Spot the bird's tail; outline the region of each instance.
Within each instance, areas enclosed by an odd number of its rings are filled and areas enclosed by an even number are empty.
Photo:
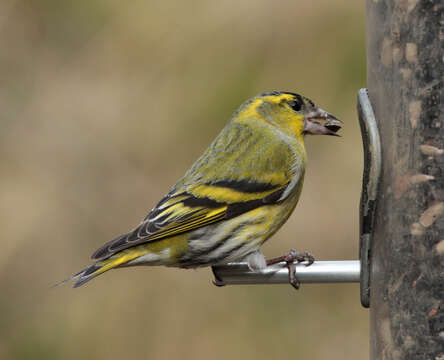
[[[76,274],[54,286],[58,286],[63,284],[69,281],[74,281],[73,288],[76,288],[84,284],[90,280],[103,273],[111,269],[124,265],[130,261],[134,259],[143,255],[140,251],[126,251],[124,250],[106,259],[99,261],[84,269]]]

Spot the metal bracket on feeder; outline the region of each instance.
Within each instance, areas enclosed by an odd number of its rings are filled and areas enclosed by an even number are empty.
[[[378,128],[375,117],[369,97],[367,89],[361,89],[358,93],[358,112],[364,151],[364,163],[363,182],[361,195],[360,212],[360,252],[361,270],[360,289],[361,303],[365,308],[370,308],[370,275],[371,253],[371,246],[376,209],[376,203],[382,164],[380,139]]]
[[[307,263],[300,263],[296,265],[296,277],[300,283],[339,283],[360,282],[360,288],[361,302],[364,307],[370,307],[370,254],[372,230],[375,216],[377,194],[381,167],[381,151],[379,134],[375,118],[366,89],[361,89],[358,94],[358,111],[364,150],[364,170],[360,209],[360,260],[344,261],[315,261],[311,266],[306,266]],[[286,263],[280,263],[266,268],[260,271],[251,271],[246,263],[232,263],[224,265],[212,266],[216,286],[232,285],[259,284],[288,284],[289,280],[288,267]]]

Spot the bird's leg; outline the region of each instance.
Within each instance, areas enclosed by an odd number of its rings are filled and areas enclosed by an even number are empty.
[[[297,280],[296,273],[296,266],[295,261],[298,263],[306,261],[308,262],[307,266],[311,265],[315,261],[314,256],[307,252],[299,253],[292,248],[287,254],[271,259],[267,260],[267,266],[275,264],[281,262],[286,262],[289,272],[289,282],[295,289],[299,289],[301,283]]]
[[[297,279],[296,274],[296,264],[293,262],[287,262],[287,266],[289,271],[289,281],[292,286],[297,290],[299,290],[300,286],[300,281]]]

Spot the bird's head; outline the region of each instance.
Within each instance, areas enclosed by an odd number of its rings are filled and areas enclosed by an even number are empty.
[[[310,99],[295,93],[279,91],[274,91],[261,94],[243,104],[238,113],[239,117],[246,119],[253,117],[258,117],[280,128],[290,135],[301,139],[305,134],[318,135],[327,135],[338,136],[337,131],[341,129],[342,122],[334,116],[316,106]]]

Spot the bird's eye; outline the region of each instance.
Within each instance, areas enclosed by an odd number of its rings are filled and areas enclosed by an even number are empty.
[[[300,101],[296,99],[293,100],[288,103],[291,108],[296,111],[300,111],[302,107],[302,105],[301,101]]]

